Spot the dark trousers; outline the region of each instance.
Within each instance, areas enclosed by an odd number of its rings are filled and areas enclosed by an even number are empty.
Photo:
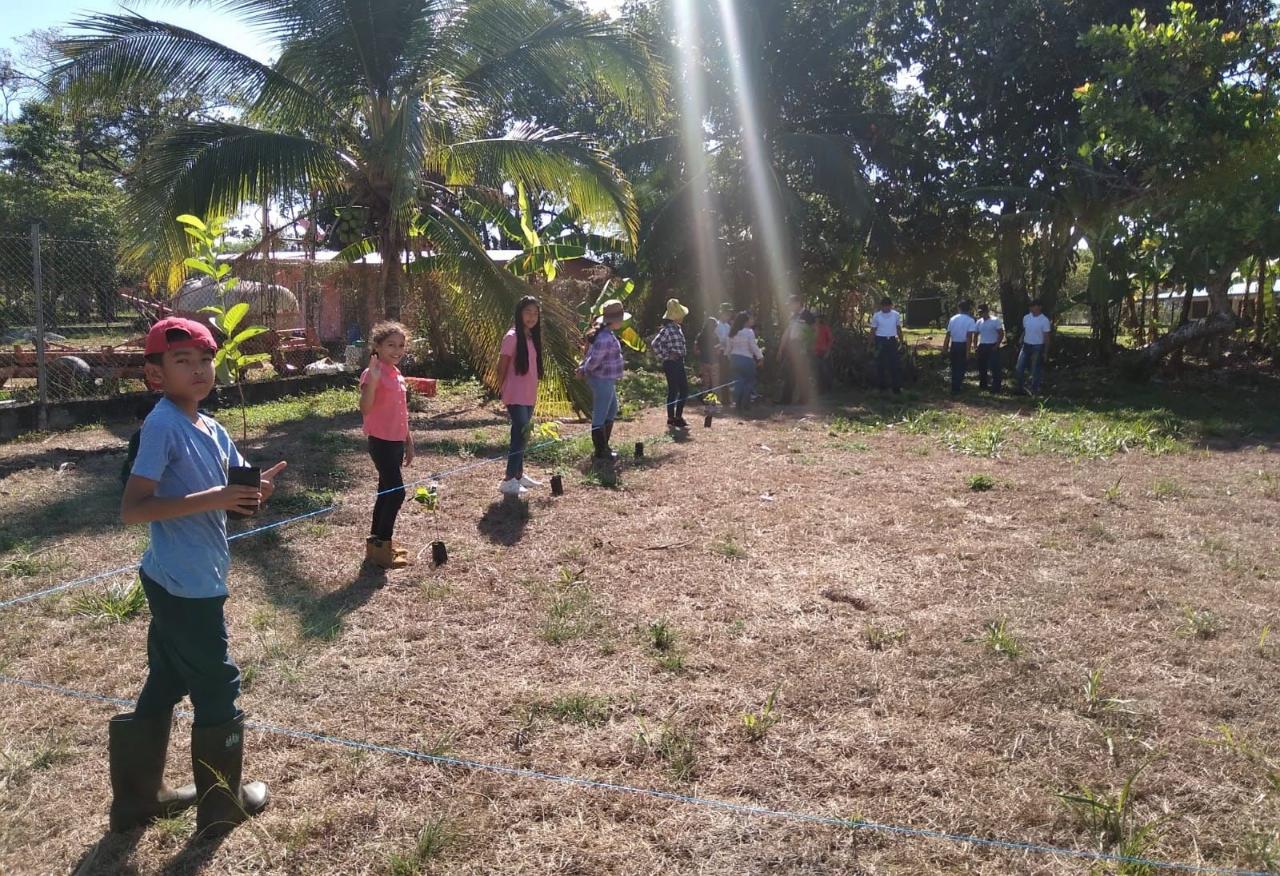
[[[958,393],[962,390],[965,375],[967,370],[968,362],[967,358],[968,348],[968,342],[956,342],[952,341],[950,347],[951,379],[951,393]]]
[[[524,451],[527,445],[528,428],[534,415],[534,407],[525,405],[506,405],[511,421],[510,446],[506,469],[506,479],[517,479],[522,477],[524,472]]]
[[[977,349],[977,365],[979,377],[979,387],[988,388],[995,392],[999,392],[1002,385],[1002,362],[998,342],[988,344],[980,344]]]
[[[686,366],[682,359],[663,360],[662,364],[667,383],[667,395],[666,404],[668,421],[678,420],[682,418],[688,392],[688,380]]]
[[[378,495],[375,502],[372,516],[371,535],[380,540],[392,539],[397,516],[405,498],[404,485],[401,468],[404,456],[404,441],[389,441],[369,436],[368,441],[370,455],[378,473]]]
[[[895,392],[900,391],[902,386],[901,367],[898,337],[875,337],[875,344],[878,385],[881,390],[888,389],[890,378],[892,381],[892,387]]]
[[[195,726],[217,726],[233,720],[238,712],[235,703],[240,693],[240,671],[230,655],[224,612],[225,596],[195,599],[173,596],[158,583],[140,573],[151,616],[147,640],[148,674],[134,710],[138,716],[167,715],[186,694],[191,696]]]

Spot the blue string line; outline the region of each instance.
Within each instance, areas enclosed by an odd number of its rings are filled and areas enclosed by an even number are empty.
[[[60,584],[29,594],[0,601],[0,610],[90,584],[102,579],[137,570],[138,563],[133,564]],[[505,460],[515,454],[509,451],[507,454],[485,458],[464,464],[455,468],[432,474],[420,480],[374,493],[374,498],[391,493],[414,489],[478,467]],[[257,527],[229,536],[227,540],[231,542],[336,511],[339,506],[334,504],[325,507]],[[540,449],[571,440],[582,435],[576,434],[549,440],[525,449],[521,453],[527,454]],[[734,382],[730,382],[687,396],[686,400],[697,398],[728,386],[732,386]]]
[[[244,726],[270,734],[410,759],[437,765],[556,783],[579,788],[640,796],[741,815],[792,821],[853,830],[860,830],[1002,850],[1063,857],[1105,863],[1123,863],[1170,871],[1225,876],[1272,876],[1269,872],[1167,861],[1017,840],[1009,840],[859,819],[848,819],[796,811],[770,808],[629,785],[428,753],[412,749],[368,742],[249,720]],[[0,675],[1,682],[75,698],[125,707],[133,706],[136,701],[76,690],[55,685]],[[178,714],[190,718],[191,712],[178,709]]]

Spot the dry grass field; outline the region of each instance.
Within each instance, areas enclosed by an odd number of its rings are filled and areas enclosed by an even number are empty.
[[[677,442],[662,436],[662,410],[647,408],[617,428],[620,448],[645,439],[644,461],[626,460],[616,490],[592,482],[576,464],[589,445],[577,440],[540,451],[533,473],[565,472],[566,495],[534,494],[526,506],[499,502],[497,464],[443,480],[438,510],[407,501],[398,534],[422,556],[417,567],[380,576],[361,566],[373,478],[348,391],[254,408],[247,451],[254,461],[291,463],[264,522],[335,504],[335,511],[235,543],[229,621],[245,684],[242,706],[256,722],[414,751],[792,812],[1258,871],[1280,867],[1280,461],[1274,391],[1221,390],[1209,406],[1152,389],[1136,400],[1104,397],[1050,404],[911,396],[905,403],[855,396],[812,411],[767,408],[753,419],[723,418]],[[0,872],[7,874],[894,874],[1142,874],[1155,870],[776,818],[484,770],[257,730],[247,740],[247,772],[271,784],[271,808],[219,844],[191,843],[192,816],[121,836],[107,835],[106,721],[115,706],[0,682]],[[126,429],[97,429],[0,446],[0,600],[137,560],[146,530],[120,526],[116,510]],[[144,677],[146,610],[127,604],[128,574],[0,612],[0,675],[114,697],[134,697]],[[421,458],[409,472],[415,479],[504,449],[506,423],[493,405],[457,392],[414,417]],[[188,776],[186,720],[178,719],[168,771],[175,782]],[[449,563],[433,568],[427,546],[437,536],[448,544]],[[633,386],[636,408],[652,402],[652,384]]]

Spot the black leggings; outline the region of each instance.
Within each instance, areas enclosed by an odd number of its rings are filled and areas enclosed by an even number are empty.
[[[369,451],[378,473],[378,496],[375,502],[372,517],[371,536],[381,540],[391,540],[393,532],[397,516],[405,498],[404,484],[401,470],[404,454],[404,441],[390,441],[368,436]]]
[[[688,391],[688,381],[686,368],[683,360],[664,360],[662,364],[668,385],[667,400],[667,420],[677,420],[682,418]]]

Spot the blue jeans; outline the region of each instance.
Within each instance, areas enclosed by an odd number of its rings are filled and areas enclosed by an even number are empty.
[[[534,414],[534,407],[526,405],[506,405],[511,421],[510,447],[506,468],[506,479],[521,478],[524,472],[524,452],[527,445],[527,431]]]
[[[995,392],[999,392],[1002,385],[1002,361],[998,342],[989,344],[979,344],[977,352],[977,364],[979,376],[979,387],[988,388]]]
[[[968,352],[968,343],[951,341],[950,348],[951,378],[951,393],[957,393],[961,392],[968,364],[967,356]]]
[[[875,343],[878,385],[880,389],[884,390],[889,388],[891,378],[893,391],[900,391],[902,384],[898,337],[875,337]]]
[[[618,400],[616,390],[616,380],[602,378],[588,377],[587,381],[592,391],[593,396],[592,413],[592,430],[604,427],[608,423],[616,419],[618,412]]]
[[[745,355],[732,355],[730,359],[735,382],[733,393],[734,401],[737,408],[742,409],[749,408],[756,386],[756,363],[754,357]]]
[[[1030,366],[1032,370],[1032,392],[1039,392],[1042,385],[1044,356],[1044,344],[1035,345],[1023,343],[1016,365],[1017,387],[1020,393],[1024,388],[1026,370]]]

